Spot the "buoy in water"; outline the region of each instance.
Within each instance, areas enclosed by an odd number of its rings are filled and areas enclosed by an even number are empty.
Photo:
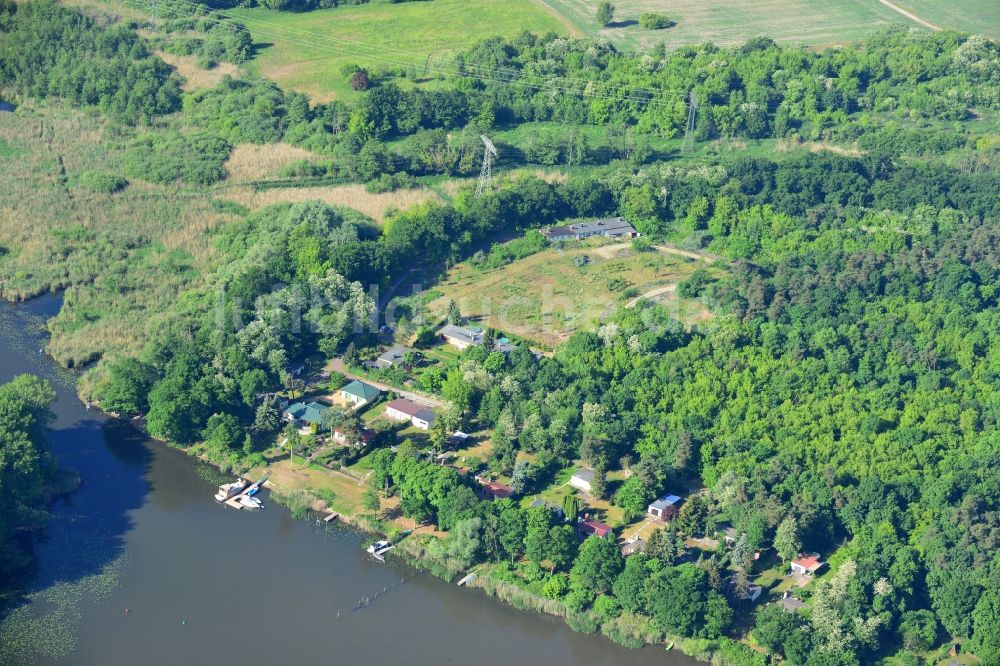
[[[128,614],[129,613],[129,609],[127,608],[124,609],[124,614]]]
[[[186,625],[186,620],[182,620],[181,623],[182,625]]]

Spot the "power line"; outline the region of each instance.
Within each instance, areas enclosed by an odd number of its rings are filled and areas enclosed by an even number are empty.
[[[588,89],[601,83],[596,81],[554,76],[546,78],[535,75],[525,75],[522,71],[519,78],[503,78],[507,71],[467,65],[462,66],[476,71],[462,71],[462,68],[448,69],[431,66],[429,56],[424,69],[446,76],[451,75],[483,81],[539,90],[547,90],[585,97],[610,100],[616,102],[629,101],[649,106],[667,108],[679,102],[665,99],[655,99],[657,95],[675,96],[684,92],[675,90],[655,91],[644,89],[628,88],[633,93],[646,93],[647,97],[631,94],[609,94]],[[358,55],[387,64],[400,67],[407,67],[417,63],[390,59],[378,54],[357,52],[373,48],[360,43],[275,25],[267,21],[250,17],[228,15],[222,10],[208,8],[204,5],[186,0],[170,0],[171,4],[187,6],[199,12],[206,11],[212,12],[207,14],[197,14],[197,18],[221,25],[225,25],[222,20],[210,14],[217,14],[235,23],[249,23],[264,27],[253,28],[258,35],[273,39],[281,39],[289,43],[342,55],[354,56]],[[293,38],[303,34],[318,38],[325,42],[339,42],[351,45],[351,49],[329,44],[320,44]],[[382,50],[409,55],[414,54],[392,49]],[[536,78],[540,83],[532,83],[524,78]],[[568,86],[581,85],[580,90]],[[487,76],[484,72],[491,72],[495,76]],[[156,0],[149,0],[155,8]]]

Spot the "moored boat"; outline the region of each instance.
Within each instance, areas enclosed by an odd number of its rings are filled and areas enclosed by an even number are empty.
[[[249,496],[254,496],[259,490],[269,477],[269,474],[253,484],[247,489],[246,494]]]
[[[239,477],[237,480],[231,483],[219,485],[218,491],[215,495],[215,499],[218,501],[223,502],[242,492],[247,487],[247,481]]]
[[[242,495],[238,500],[238,502],[243,508],[258,509],[263,507],[262,501],[258,498],[246,495]]]

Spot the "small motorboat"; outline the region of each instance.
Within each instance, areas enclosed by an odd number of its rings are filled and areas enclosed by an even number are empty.
[[[368,546],[367,552],[374,555],[383,550],[389,547],[390,542],[386,540],[379,540]]]
[[[252,496],[244,495],[239,498],[238,502],[242,508],[261,509],[263,505],[262,501],[258,498]]]
[[[269,475],[265,475],[262,479],[251,485],[247,490],[246,494],[250,496],[256,495],[259,490],[269,477]]]
[[[247,481],[239,477],[237,480],[231,483],[219,485],[218,492],[214,496],[217,501],[223,502],[242,492],[247,487]]]

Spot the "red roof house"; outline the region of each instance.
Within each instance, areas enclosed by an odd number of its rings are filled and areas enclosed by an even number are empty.
[[[601,538],[613,538],[613,529],[608,525],[594,519],[582,519],[578,519],[577,530],[581,537],[585,538],[591,535],[595,535]]]
[[[812,554],[803,556],[791,562],[791,572],[802,575],[812,575],[821,569],[826,564],[820,560],[819,554]]]
[[[494,499],[509,497],[513,492],[510,487],[502,483],[495,481],[488,481],[482,478],[480,481],[484,495],[485,495]]]

